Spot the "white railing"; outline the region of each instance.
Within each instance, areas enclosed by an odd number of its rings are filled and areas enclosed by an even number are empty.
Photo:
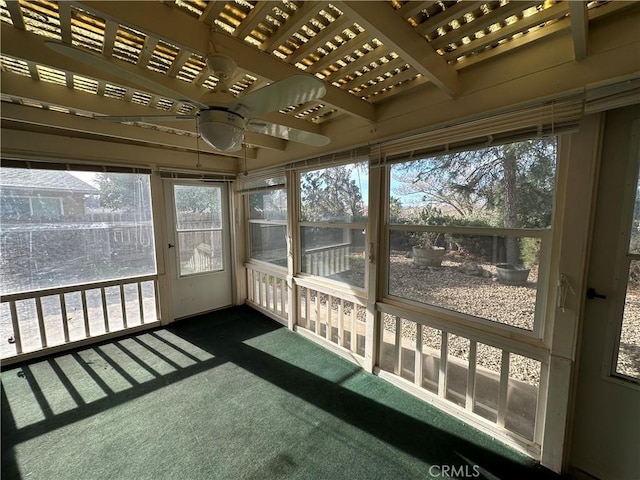
[[[287,286],[286,273],[262,265],[246,264],[245,266],[247,274],[247,302],[267,314],[281,323],[286,325],[288,317]]]
[[[349,270],[350,266],[351,243],[337,245],[307,250],[303,256],[303,261],[305,265],[304,272],[312,275],[321,276],[319,277],[334,275]]]
[[[69,344],[140,326],[158,323],[157,286],[157,277],[153,275],[65,287],[48,289],[5,295],[0,299],[0,358],[5,359]]]
[[[344,352],[350,352],[348,356],[362,364],[364,360],[366,335],[366,298],[326,287],[318,285],[301,278],[296,278],[298,309],[296,321],[298,330],[302,329],[325,341],[337,346]]]
[[[457,415],[464,417],[466,421],[520,447],[533,456],[539,457],[542,434],[548,373],[548,352],[541,348],[525,346],[481,332],[475,333],[468,329],[429,319],[424,316],[385,305],[378,305],[380,316],[378,370],[379,375]]]

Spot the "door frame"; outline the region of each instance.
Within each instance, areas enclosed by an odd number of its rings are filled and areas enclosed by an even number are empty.
[[[236,266],[237,249],[234,243],[235,233],[235,224],[233,188],[232,182],[226,179],[213,178],[209,179],[201,178],[197,179],[189,178],[173,177],[169,178],[162,178],[162,194],[164,201],[162,206],[164,230],[162,240],[164,259],[164,287],[165,300],[162,306],[167,306],[168,319],[163,324],[191,317],[212,311],[229,307],[236,304],[237,294]],[[179,268],[179,261],[177,257],[178,248],[169,247],[171,236],[176,237],[175,201],[174,190],[174,185],[209,185],[212,184],[222,184],[223,188],[221,193],[223,233],[222,244],[225,251],[225,262],[223,270],[210,273],[228,272],[230,289],[229,303],[221,306],[182,316],[176,317],[175,299],[178,281],[183,278],[204,276],[210,274],[205,272],[185,277],[180,277]],[[174,238],[174,246],[177,242],[177,238]]]
[[[580,468],[588,465],[574,465],[576,459],[580,464],[580,455],[576,458],[580,439],[587,438],[576,434],[579,428],[588,429],[590,424],[585,421],[589,408],[582,401],[585,396],[584,387],[588,390],[597,387],[597,382],[605,382],[606,388],[612,388],[609,393],[603,392],[601,406],[611,409],[615,407],[612,396],[617,396],[620,389],[637,391],[638,385],[611,374],[613,356],[617,343],[615,335],[619,335],[626,291],[627,273],[622,266],[628,251],[628,235],[622,235],[623,230],[628,233],[633,206],[627,190],[618,200],[623,207],[618,221],[612,216],[612,224],[598,227],[604,231],[614,230],[619,239],[610,242],[613,251],[607,259],[614,265],[610,275],[594,278],[595,268],[601,273],[603,260],[593,256],[596,248],[600,247],[596,229],[598,220],[604,217],[597,202],[604,202],[603,197],[598,198],[603,181],[613,182],[604,176],[605,155],[623,157],[627,163],[618,169],[625,172],[625,184],[620,186],[620,190],[632,187],[634,199],[637,177],[629,174],[638,170],[638,165],[631,162],[630,156],[638,153],[633,147],[634,142],[631,122],[640,129],[640,121],[629,122],[628,139],[621,148],[621,155],[606,150],[609,142],[616,143],[616,137],[606,138],[614,129],[609,122],[621,122],[620,117],[611,120],[610,112],[601,113],[599,136],[594,153],[598,158],[593,186],[593,201],[591,205],[591,221],[588,240],[589,246],[584,265],[584,282],[576,293],[580,299],[576,345],[575,364],[573,368],[567,441],[563,466],[576,478],[593,478],[593,474],[606,475],[606,471],[585,471]],[[595,338],[595,343],[601,347],[592,352],[586,351],[588,338],[585,330],[596,317],[607,323],[600,341]],[[606,300],[586,299],[586,286],[595,288],[607,296]],[[590,367],[583,362],[590,360],[599,362],[599,366],[591,365],[591,375],[583,376],[582,370]],[[638,118],[636,113],[622,113],[622,123],[625,115]],[[580,427],[580,416],[584,426]],[[592,437],[598,438],[597,431]],[[609,184],[609,192],[614,188]],[[615,162],[610,168],[616,168]],[[594,354],[599,356],[594,360]],[[617,204],[609,208],[616,208]]]

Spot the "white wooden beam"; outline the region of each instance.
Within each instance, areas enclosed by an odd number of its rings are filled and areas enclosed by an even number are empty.
[[[570,10],[566,2],[554,5],[526,18],[521,19],[514,23],[486,35],[480,38],[477,38],[465,45],[463,45],[452,51],[444,54],[444,58],[449,61],[473,51],[478,51],[487,46],[493,44],[497,44],[500,40],[511,37],[516,33],[529,30],[531,28],[545,23],[550,20],[561,18]],[[519,38],[527,38],[533,34],[529,33]],[[552,26],[546,27],[542,33],[546,34],[547,28],[556,28]],[[516,42],[520,43],[520,39],[512,40],[508,43]]]
[[[314,52],[332,36],[348,26],[353,24],[353,22],[349,23],[349,19],[344,15],[342,15],[322,29],[314,36],[291,55],[288,59],[290,63],[295,64],[310,54]]]
[[[20,2],[16,1],[6,1],[6,6],[9,12],[10,17],[14,27],[21,30],[25,30],[25,25],[24,20],[21,9]]]
[[[401,7],[397,12],[405,19],[407,19],[416,15],[421,11],[425,9],[433,3],[432,1],[417,1],[411,0],[404,3]]]
[[[167,76],[175,78],[182,68],[184,66],[191,56],[191,52],[185,50],[181,50],[174,60],[171,66],[167,72]]]
[[[255,30],[259,23],[265,19],[267,12],[274,6],[269,2],[258,2],[248,13],[246,17],[234,31],[233,36],[243,39],[247,36],[250,35],[253,30]]]
[[[588,14],[586,2],[576,0],[568,2],[571,22],[571,29],[573,40],[575,56],[575,61],[580,61],[585,59],[587,55],[588,20]]]
[[[507,18],[513,15],[517,15],[530,7],[541,3],[537,0],[517,1],[511,2],[473,20],[462,25],[458,28],[451,30],[444,35],[440,37],[433,39],[430,43],[434,49],[442,48],[451,43],[458,42],[463,38],[467,36],[472,36],[477,32],[482,30],[496,23],[502,22]]]
[[[375,61],[377,61],[389,52],[386,46],[381,45],[352,62],[325,77],[326,80],[331,79],[333,80],[341,78],[354,73],[363,67]]]
[[[71,9],[69,3],[65,2],[58,2],[58,11],[60,24],[61,34],[61,38],[64,43],[68,44],[72,43],[71,16]]]
[[[219,15],[224,9],[226,2],[225,0],[210,0],[207,5],[207,6],[203,12],[200,16],[198,20],[204,24],[211,25]]]
[[[158,43],[158,39],[148,36],[144,40],[144,45],[138,57],[137,66],[141,68],[146,68],[155,51],[155,49]]]
[[[113,51],[118,28],[118,24],[113,21],[107,20],[105,27],[103,41],[103,55],[110,58],[113,56]]]
[[[355,50],[360,48],[365,44],[371,41],[374,37],[374,35],[367,31],[358,34],[344,43],[334,50],[318,60],[318,61],[311,65],[310,70],[317,73],[346,56],[351,54]]]
[[[184,151],[148,145],[143,146],[96,139],[76,138],[71,138],[67,135],[57,135],[26,131],[3,129],[3,153],[7,153],[20,158],[42,157],[64,161],[74,160],[87,163],[109,164],[120,163],[127,165],[138,165],[143,164],[177,168],[194,168],[199,163],[204,171],[227,171],[232,174],[236,172],[236,159],[221,155],[202,152],[198,154],[194,151]]]
[[[82,62],[75,60],[51,50],[44,45],[46,38],[11,28],[2,28],[0,32],[3,53],[26,61],[48,66],[94,79],[101,79],[113,84],[135,89],[141,91],[149,91],[131,80],[125,80],[122,76],[111,73],[105,69],[89,66]],[[174,100],[189,99],[199,99],[207,90],[180,80],[170,78],[160,73],[134,66],[120,60],[109,60],[117,63],[117,67],[129,71],[133,76],[147,79],[181,94],[181,98],[173,98]],[[162,92],[147,92],[153,94]]]
[[[87,1],[74,3],[87,10],[107,19],[128,25],[146,34],[160,39],[181,49],[185,49],[203,56],[207,53],[202,50],[212,41],[217,51],[231,55],[240,68],[253,72],[258,76],[275,81],[283,79],[291,75],[300,73],[299,69],[259,50],[238,39],[219,32],[211,32],[210,27],[187,15],[183,15],[173,9],[168,9],[158,3],[141,2]],[[372,121],[376,118],[375,107],[335,87],[328,86],[324,100],[341,108],[350,114]]]
[[[339,2],[337,6],[365,27],[370,33],[374,33],[388,48],[394,50],[417,70],[451,97],[457,96],[459,92],[457,72],[451,67],[433,49],[426,40],[416,33],[409,24],[386,3],[373,1],[364,1],[360,2]]]
[[[296,10],[290,18],[274,32],[274,34],[270,37],[261,45],[261,49],[271,52],[277,49],[282,43],[288,39],[313,17],[315,17],[328,3],[313,1],[305,1],[301,7]]]
[[[113,116],[139,116],[162,115],[163,111],[149,107],[115,99],[101,97],[84,92],[74,90],[58,85],[28,80],[23,77],[11,73],[1,72],[0,77],[4,93],[16,98],[32,100],[43,104],[65,106],[71,110]],[[266,135],[250,132],[246,132],[246,142],[259,147],[274,150],[285,150],[287,142],[283,140]],[[320,126],[280,114],[268,116],[268,120],[295,128],[304,129],[317,133],[321,131]],[[127,128],[131,126],[103,121],[91,121],[85,117],[74,117],[86,120],[86,124],[74,127],[77,131],[94,132],[98,134],[106,134],[112,131],[110,127],[103,125],[120,125]],[[174,121],[157,119],[157,121],[149,121],[144,123],[152,123],[164,127],[196,134],[195,120]],[[147,129],[138,128],[134,129],[128,128],[128,132],[132,139],[137,135],[145,136]],[[187,137],[166,133],[176,138],[176,142],[180,143]],[[3,118],[7,118],[4,113],[8,110],[3,106],[2,114]],[[41,110],[32,108],[36,112]],[[202,149],[207,151],[209,147]],[[143,140],[142,136],[137,139]]]
[[[240,67],[276,81],[286,78],[291,75],[303,73],[298,69],[286,63],[278,61],[266,53],[261,52],[239,40],[222,34],[213,34],[219,48],[235,55],[234,58]],[[341,108],[350,114],[373,122],[376,117],[375,109],[368,103],[334,86],[326,85],[327,92],[322,101]]]
[[[474,10],[486,1],[463,1],[465,2],[460,2],[452,6],[437,14],[415,27],[415,29],[419,34],[423,36],[430,32],[435,30],[439,27],[448,23],[455,19],[462,17],[466,12]]]

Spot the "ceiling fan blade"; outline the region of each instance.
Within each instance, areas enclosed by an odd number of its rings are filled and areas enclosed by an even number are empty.
[[[151,92],[179,101],[186,101],[200,108],[207,108],[207,106],[196,100],[187,97],[182,93],[165,86],[158,82],[140,75],[133,70],[138,67],[121,65],[110,59],[75,47],[67,44],[51,41],[44,41],[45,45],[56,52],[91,66],[95,67],[129,81]]]
[[[277,124],[256,119],[252,119],[247,124],[247,129],[253,132],[264,134],[312,146],[322,146],[326,145],[330,142],[330,138],[326,136]]]
[[[292,76],[264,87],[238,98],[231,102],[228,108],[246,118],[254,117],[267,112],[277,111],[288,106],[302,104],[323,97],[326,93],[326,88],[323,82],[316,78],[308,75],[301,75]]]
[[[191,120],[195,119],[195,115],[157,115],[135,116],[98,116],[94,115],[94,119],[113,122],[147,122],[170,121],[174,121]]]

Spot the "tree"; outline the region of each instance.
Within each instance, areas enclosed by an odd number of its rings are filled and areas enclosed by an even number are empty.
[[[398,177],[407,187],[412,187],[424,195],[424,202],[431,207],[446,207],[460,219],[484,216],[489,218],[492,224],[506,228],[542,228],[550,226],[555,177],[556,142],[554,138],[541,138],[526,141],[461,152],[410,162],[401,166]],[[519,263],[520,254],[517,237],[510,237],[507,241],[506,253],[507,263]]]
[[[357,166],[339,166],[306,173],[301,178],[301,196],[302,218],[308,221],[343,221],[348,222],[361,221],[364,215],[364,204],[360,188],[352,177],[352,173]]]
[[[151,212],[150,204],[151,202],[149,187],[148,176],[144,175],[109,173],[96,174],[96,179],[100,193],[100,205],[114,212]]]

